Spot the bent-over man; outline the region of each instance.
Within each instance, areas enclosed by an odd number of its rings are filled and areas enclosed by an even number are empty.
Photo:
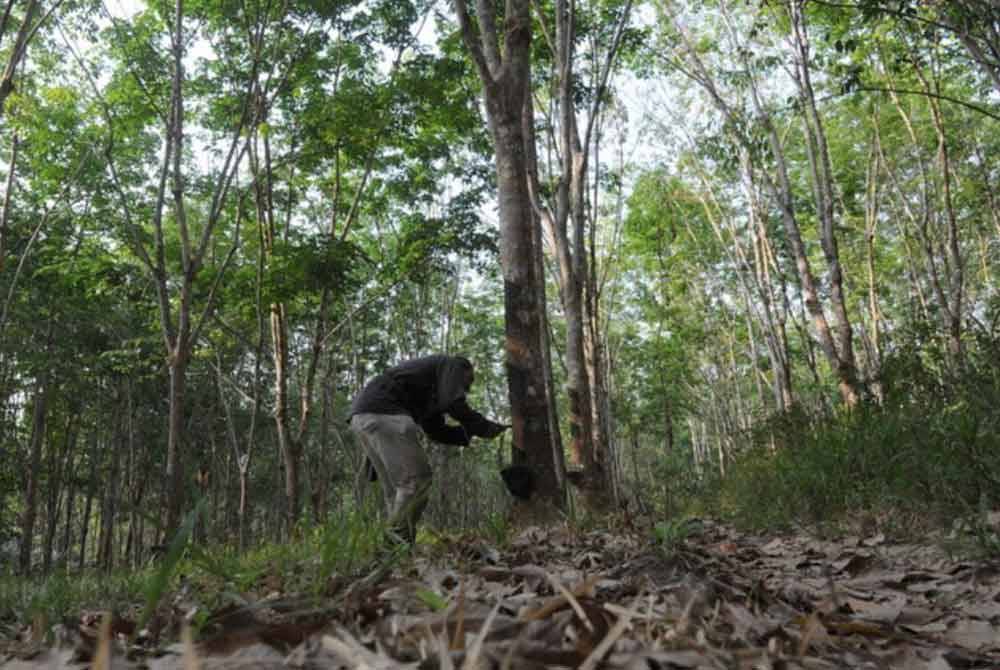
[[[404,541],[412,544],[416,536],[416,526],[427,504],[432,473],[427,456],[420,443],[418,426],[430,439],[444,444],[466,446],[472,436],[492,438],[502,433],[508,426],[491,421],[468,406],[466,395],[475,379],[473,367],[468,359],[456,356],[432,355],[403,362],[379,374],[366,385],[353,401],[350,410],[350,427],[359,439],[380,481],[392,530]],[[459,424],[450,426],[445,420],[446,413]]]

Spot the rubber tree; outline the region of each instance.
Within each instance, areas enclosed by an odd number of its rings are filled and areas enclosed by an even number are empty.
[[[246,128],[259,111],[247,89],[235,94],[239,98],[229,132],[225,132],[220,164],[208,184],[199,183],[196,194],[184,159],[187,143],[185,117],[189,107],[186,50],[192,36],[187,32],[184,0],[176,0],[170,11],[164,10],[163,22],[167,33],[167,50],[160,54],[153,42],[140,40],[144,54],[152,62],[163,61],[169,72],[168,81],[144,82],[150,71],[126,55],[123,64],[131,78],[166,90],[162,110],[155,99],[150,105],[158,114],[162,135],[159,164],[155,177],[152,202],[146,207],[138,208],[127,190],[131,187],[125,167],[114,158],[115,126],[107,98],[101,99],[108,122],[108,168],[131,247],[154,285],[169,381],[165,497],[165,533],[168,538],[179,526],[183,509],[184,491],[185,393],[189,365],[203,328],[214,310],[219,284],[239,243],[239,233],[233,234],[231,246],[212,277],[206,279],[205,262],[222,220],[232,215],[229,207],[237,170],[247,150]],[[134,26],[115,25],[124,40],[134,37]],[[252,59],[248,67],[256,70],[260,61]],[[94,83],[95,94],[101,95]]]
[[[497,3],[491,0],[477,1],[475,20],[470,14],[465,0],[453,0],[464,44],[472,58],[482,83],[487,122],[494,144],[498,194],[501,262],[504,281],[505,305],[506,367],[516,460],[533,468],[537,477],[540,497],[561,505],[564,491],[564,465],[562,451],[553,448],[552,433],[556,428],[546,392],[545,367],[545,318],[539,288],[543,279],[536,259],[540,251],[529,186],[524,110],[529,102],[532,28],[529,0],[507,0],[502,13],[502,36]]]
[[[536,4],[552,59],[551,126],[556,136],[551,138],[558,164],[548,176],[548,189],[542,189],[537,168],[529,171],[532,198],[555,256],[560,299],[566,319],[565,363],[572,456],[584,468],[584,483],[591,489],[607,489],[606,477],[613,471],[604,464],[609,458],[596,438],[595,424],[601,423],[592,391],[592,373],[601,366],[595,361],[588,367],[588,345],[585,326],[595,305],[594,296],[589,295],[587,229],[590,208],[595,205],[588,197],[594,176],[590,171],[590,158],[595,149],[597,122],[607,101],[608,81],[631,14],[632,2],[628,0],[614,17],[609,39],[602,52],[591,55],[601,60],[590,82],[576,70],[579,14],[578,3],[558,0],[553,5],[554,30],[547,28],[544,10]],[[585,87],[591,88],[589,100],[580,101],[578,91]],[[543,198],[544,191],[552,192],[551,198]],[[589,358],[596,358],[592,350]]]

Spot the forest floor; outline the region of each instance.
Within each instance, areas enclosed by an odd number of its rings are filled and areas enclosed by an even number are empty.
[[[936,545],[888,542],[881,534],[824,540],[804,534],[754,536],[711,521],[695,521],[658,544],[640,532],[572,531],[564,527],[525,527],[499,548],[472,537],[448,539],[352,580],[332,579],[321,597],[302,598],[282,592],[280,582],[262,584],[259,594],[241,594],[244,605],[231,605],[201,616],[200,639],[195,643],[181,622],[192,617],[191,594],[172,594],[157,613],[158,635],[135,635],[129,618],[86,613],[60,626],[60,645],[32,643],[30,631],[0,649],[0,666],[14,670],[49,668],[149,668],[153,670],[320,668],[755,668],[898,668],[903,669],[1000,668],[1000,561],[957,559]]]

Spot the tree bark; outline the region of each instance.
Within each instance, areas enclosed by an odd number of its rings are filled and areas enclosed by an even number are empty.
[[[65,503],[65,507],[63,531],[60,543],[60,553],[63,558],[63,565],[68,568],[70,564],[70,549],[72,545],[73,531],[73,520],[76,501],[78,482],[77,465],[78,459],[74,457],[70,462],[67,474],[67,490]]]
[[[108,440],[109,477],[103,489],[101,517],[101,532],[98,545],[98,567],[106,573],[110,573],[114,566],[115,546],[114,542],[118,509],[120,458],[119,452],[124,448],[122,430],[120,425],[115,427],[115,432]]]
[[[578,132],[573,90],[576,79],[573,69],[575,52],[575,7],[565,0],[555,2],[556,42],[554,51],[558,88],[555,98],[558,105],[560,172],[555,187],[555,204],[553,208],[544,208],[542,217],[554,242],[559,278],[560,295],[566,322],[566,344],[565,355],[571,444],[570,449],[576,463],[583,466],[586,485],[591,488],[601,488],[605,485],[597,461],[593,437],[590,381],[587,371],[584,347],[584,284],[587,273],[587,257],[585,245],[585,205],[588,147],[583,146]]]
[[[553,453],[560,453],[564,450],[557,412],[557,398],[552,369],[552,347],[548,314],[546,284],[544,278],[546,274],[543,233],[540,212],[534,207],[532,226],[536,276],[540,278],[537,287],[540,314],[542,322],[540,328],[540,346],[543,358],[542,370],[544,379],[546,402],[549,410],[550,442]],[[522,116],[522,126],[524,134],[529,186],[538,182],[537,144],[535,131],[533,97],[529,94],[525,100],[525,110]],[[557,479],[565,482],[565,465],[562,459],[556,459]],[[528,91],[531,90],[531,76],[529,71]]]
[[[574,461],[584,468],[584,484],[594,491],[607,489],[609,476],[601,462],[602,445],[595,441],[595,416],[601,415],[592,389],[598,369],[596,359],[588,362],[588,352],[586,326],[588,322],[587,307],[597,304],[588,293],[587,200],[589,178],[588,167],[595,124],[605,100],[604,92],[631,9],[631,2],[627,3],[596,79],[597,86],[581,138],[574,91],[579,81],[574,70],[577,14],[575,3],[559,0],[555,4],[555,41],[552,45],[554,77],[558,87],[553,96],[557,111],[554,121],[560,134],[556,142],[559,158],[559,174],[553,176],[553,201],[550,206],[542,202],[537,166],[529,167],[529,186],[534,206],[546,228],[556,257],[561,301],[566,321],[566,379],[571,437],[570,450]],[[529,148],[529,161],[534,161],[534,150]],[[590,348],[592,359],[597,350]]]
[[[817,108],[811,78],[811,61],[809,39],[804,8],[804,0],[791,0],[788,5],[791,18],[796,56],[796,79],[805,110],[806,147],[812,174],[815,203],[820,224],[820,239],[827,266],[827,284],[830,294],[830,306],[835,320],[834,339],[826,348],[831,349],[828,356],[838,378],[842,398],[846,405],[853,406],[860,401],[860,386],[857,374],[857,365],[853,347],[853,331],[848,313],[843,284],[843,273],[835,230],[836,221],[834,191],[834,179],[824,127]]]
[[[90,435],[91,446],[89,459],[91,464],[86,497],[81,523],[80,548],[78,560],[78,569],[83,569],[86,561],[86,552],[89,535],[90,521],[95,493],[99,485],[98,476],[99,437],[95,434]]]
[[[772,383],[776,406],[779,412],[786,412],[794,405],[795,401],[792,384],[791,366],[789,356],[787,334],[787,314],[788,308],[784,300],[777,300],[772,272],[784,283],[777,265],[777,260],[764,222],[765,218],[760,212],[757,198],[753,197],[752,213],[755,256],[756,282],[760,289],[759,293],[763,309],[762,325],[764,330],[765,340],[773,376]],[[782,284],[781,293],[785,298],[785,290]]]
[[[180,360],[186,356],[175,349],[169,362],[169,395],[167,461],[166,467],[167,511],[164,542],[179,528],[184,501],[184,465],[182,457],[183,449],[186,376],[187,368],[186,362]]]
[[[185,134],[184,129],[184,53],[188,37],[184,31],[184,0],[175,0],[173,20],[170,29],[171,53],[171,92],[163,154],[152,217],[154,249],[152,257],[141,243],[135,244],[135,250],[154,280],[169,377],[169,406],[165,506],[167,514],[163,540],[167,541],[179,527],[184,503],[184,457],[186,376],[192,353],[200,337],[200,331],[213,309],[219,283],[239,243],[238,227],[233,244],[219,269],[198,315],[194,314],[195,304],[194,288],[212,238],[224,210],[237,169],[247,149],[247,141],[243,136],[254,109],[249,92],[245,95],[241,118],[232,132],[229,146],[213,187],[211,202],[196,240],[188,223],[186,203],[186,178],[183,167]],[[164,223],[168,181],[172,198],[172,213],[179,243],[180,271],[176,281],[171,281],[168,269]],[[122,196],[126,219],[132,220],[132,212],[128,200]],[[179,285],[175,301],[171,294],[175,283]]]
[[[881,403],[883,399],[882,386],[878,378],[882,363],[882,345],[881,341],[882,317],[879,301],[878,284],[876,274],[876,238],[878,222],[880,214],[880,197],[882,193],[880,185],[881,164],[878,132],[874,132],[871,140],[872,146],[866,172],[865,220],[866,264],[868,279],[868,317],[870,324],[870,332],[866,340],[869,385],[876,400]],[[873,116],[873,124],[878,125],[877,111]]]
[[[36,381],[32,412],[32,430],[30,439],[28,468],[21,527],[21,538],[19,556],[19,573],[24,576],[30,576],[32,565],[32,551],[37,513],[37,501],[41,471],[41,462],[46,430],[48,390],[47,372]]]
[[[528,185],[528,173],[523,122],[530,72],[531,17],[529,0],[509,0],[506,5],[502,53],[497,28],[495,2],[482,0],[477,3],[478,37],[464,0],[453,0],[464,42],[476,65],[483,85],[488,125],[495,145],[501,244],[501,262],[505,284],[506,362],[516,461],[523,461],[535,470],[540,497],[557,506],[563,506],[562,453],[552,450],[550,411],[545,392],[544,359],[542,348],[544,318],[540,308],[538,288],[542,279],[537,272],[533,213]]]
[[[187,365],[189,352],[191,283],[194,277],[184,205],[184,176],[182,170],[182,160],[184,137],[183,60],[185,37],[183,30],[183,0],[176,0],[171,31],[172,78],[170,107],[165,148],[159,188],[158,206],[155,213],[157,273],[161,321],[166,352],[169,380],[168,434],[166,468],[166,522],[164,543],[179,529],[183,505],[183,459],[184,407]],[[168,172],[172,178],[172,191],[175,210],[174,214],[181,238],[181,257],[183,277],[178,308],[178,322],[173,324],[168,290],[162,221]]]
[[[9,225],[13,191],[15,187],[15,178],[20,142],[18,135],[15,131],[11,137],[11,152],[7,168],[8,172],[6,176],[3,201],[0,205],[0,273],[5,269],[7,250],[7,233]]]
[[[49,477],[46,528],[43,544],[43,561],[42,574],[48,574],[51,570],[55,538],[60,516],[64,484],[71,462],[74,457],[78,429],[77,425],[79,414],[77,410],[71,410],[66,422],[64,446],[60,454],[54,449],[50,449],[49,467]]]
[[[953,360],[958,363],[963,355],[961,346],[963,287],[963,260],[959,245],[959,231],[952,203],[950,164],[947,143],[938,103],[930,98],[931,114],[938,142],[937,151],[943,172],[943,195],[947,221],[947,243],[939,250],[931,223],[934,217],[934,185],[922,156],[917,162],[921,178],[921,207],[919,212],[914,212],[906,196],[906,185],[901,183],[881,152],[886,171],[897,192],[902,208],[911,222],[925,260],[927,273],[938,307],[944,336]],[[911,117],[896,94],[890,90],[890,95],[916,152],[922,153],[922,147]],[[928,93],[931,89],[918,58],[911,54],[914,69]],[[914,285],[924,316],[928,315],[927,301],[914,271]]]

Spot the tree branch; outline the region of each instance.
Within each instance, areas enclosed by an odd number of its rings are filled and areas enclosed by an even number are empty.
[[[548,27],[546,24],[545,17],[540,2],[537,0],[532,0],[532,6],[535,10],[538,18],[538,23],[544,38],[551,54],[555,57],[557,53]]]
[[[477,38],[465,0],[453,0],[453,4],[458,20],[463,39],[485,85],[492,85],[494,81],[493,75],[487,62],[482,45]]]
[[[126,195],[116,168],[113,150],[115,143],[114,125],[109,104],[103,95],[86,64],[64,31],[59,27],[59,33],[65,45],[76,61],[88,82],[101,109],[107,130],[107,139],[104,149],[104,155],[115,191],[120,201],[126,229],[134,238],[134,246],[133,250],[149,272],[155,274],[153,262],[142,243],[139,226],[133,222],[132,209],[129,199]]]
[[[496,6],[494,0],[477,0],[476,9],[480,32],[480,36],[484,51],[486,62],[492,73],[497,73],[503,65],[499,47],[498,29],[496,23]]]
[[[975,104],[958,99],[948,95],[923,91],[865,86],[861,86],[854,90],[869,92],[891,93],[909,95],[915,95],[942,100],[953,103],[986,116],[995,120],[1000,121],[1000,115]]]
[[[247,191],[241,192],[237,210],[235,230],[233,242],[221,266],[217,272],[200,316],[192,331],[191,342],[192,347],[197,343],[201,331],[214,309],[215,298],[222,279],[231,261],[239,247],[242,215],[245,198]]]
[[[633,0],[628,0],[622,14],[620,22],[617,24],[611,46],[609,47],[603,67],[600,74],[600,79],[592,105],[583,140],[583,147],[589,146],[602,98],[606,90],[612,67],[621,45],[631,14]]]

